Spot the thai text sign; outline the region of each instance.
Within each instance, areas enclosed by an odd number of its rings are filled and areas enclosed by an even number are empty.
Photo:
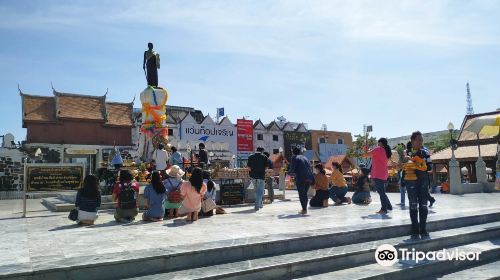
[[[31,191],[44,191],[67,190],[74,190],[79,189],[82,185],[84,174],[84,165],[69,164],[61,165],[53,164],[55,165],[45,164],[28,164],[26,168],[26,179],[28,192]]]
[[[211,141],[215,142],[228,143],[229,151],[233,154],[237,154],[236,139],[236,127],[233,125],[226,125],[210,124],[206,125],[196,124],[181,124],[181,139],[196,142],[211,142]]]
[[[287,160],[290,160],[292,156],[292,150],[296,147],[302,150],[302,149],[311,150],[312,148],[311,134],[308,132],[284,131],[284,136],[285,156]]]
[[[229,205],[240,204],[244,203],[244,188],[243,184],[239,184],[235,183],[236,184],[221,184],[220,188],[220,192],[221,204],[224,205]]]
[[[251,120],[239,119],[237,121],[237,147],[238,153],[243,152],[253,152],[254,148],[253,145],[253,121]]]

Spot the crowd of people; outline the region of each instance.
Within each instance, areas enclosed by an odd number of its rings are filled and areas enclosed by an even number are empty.
[[[388,176],[388,161],[391,157],[392,151],[385,138],[379,138],[377,146],[368,153],[372,160],[370,168],[362,164],[359,166],[360,174],[356,181],[352,197],[347,197],[348,189],[341,165],[337,163],[332,163],[331,174],[328,178],[324,165],[318,164],[311,168],[310,163],[299,148],[294,148],[292,158],[287,164],[289,174],[294,176],[301,207],[299,214],[306,215],[309,207],[328,207],[330,198],[336,206],[350,204],[367,205],[372,202],[370,191],[372,185],[380,197],[381,207],[377,214],[386,215],[394,209],[386,192]],[[188,222],[197,221],[200,216],[212,216],[215,210],[225,213],[223,209],[216,205],[216,184],[210,177],[210,173],[199,167],[194,167],[188,180],[183,180],[184,172],[178,164],[183,162],[182,155],[172,146],[170,156],[161,143],[153,156],[156,168],[152,173],[150,183],[144,190],[144,202],[145,210],[142,215],[142,220],[153,222],[185,216]],[[432,205],[435,201],[429,193],[429,181],[430,160],[429,152],[423,146],[423,134],[416,130],[411,137],[411,141],[407,143],[405,152],[398,163],[400,170],[401,201],[398,205],[405,206],[406,192],[408,196],[410,217],[412,224],[412,237],[428,237],[426,226],[428,211],[428,202]],[[121,170],[118,181],[113,187],[112,198],[116,205],[114,217],[117,222],[132,222],[139,213],[138,206],[139,185],[128,170]],[[264,192],[266,187],[272,203],[273,183],[266,174],[266,169],[273,169],[273,164],[268,154],[260,147],[249,157],[247,166],[250,178],[255,190],[255,199],[254,210],[258,211],[263,208]],[[78,208],[78,223],[82,225],[92,225],[98,217],[97,210],[102,203],[97,178],[93,175],[89,175],[84,178],[83,186],[77,193],[75,204]],[[201,165],[208,164],[207,153],[203,144],[200,144],[199,158]],[[308,194],[311,190],[313,194],[309,202]]]

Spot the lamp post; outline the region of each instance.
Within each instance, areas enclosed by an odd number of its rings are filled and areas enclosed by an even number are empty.
[[[279,175],[279,188],[282,189],[283,193],[283,200],[285,200],[285,188],[286,190],[285,181],[286,177],[285,166],[285,161],[283,153],[284,149],[281,147],[279,147],[279,153],[282,158],[282,163]]]
[[[452,156],[449,162],[449,169],[450,191],[451,194],[461,194],[463,193],[462,189],[462,185],[460,171],[459,164],[455,157],[454,151],[457,147],[457,142],[453,137],[453,133],[454,127],[453,123],[450,122],[447,127],[450,133],[450,147],[452,151]]]

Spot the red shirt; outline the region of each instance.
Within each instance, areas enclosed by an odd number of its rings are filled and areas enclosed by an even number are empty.
[[[388,164],[388,159],[384,148],[380,147],[377,147],[371,151],[372,160],[371,177],[373,179],[387,180],[389,174],[388,173],[387,162]]]
[[[119,193],[121,192],[122,188],[120,183],[118,182],[114,185],[113,189],[113,193],[117,199],[117,206],[120,207],[121,207],[121,205],[119,197]],[[139,193],[139,186],[137,183],[133,182],[131,184],[133,189],[134,189],[136,193]],[[136,202],[137,204],[137,199]]]

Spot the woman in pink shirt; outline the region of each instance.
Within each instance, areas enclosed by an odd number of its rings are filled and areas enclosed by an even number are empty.
[[[381,209],[376,213],[381,214],[387,214],[387,211],[392,211],[392,206],[390,201],[385,191],[385,189],[388,177],[388,170],[387,166],[388,160],[391,157],[392,153],[390,146],[389,146],[386,138],[380,138],[378,141],[378,146],[369,152],[372,158],[371,177],[373,179],[376,189],[380,196],[380,200],[382,205]]]
[[[187,215],[186,221],[198,221],[198,213],[201,208],[201,202],[207,189],[206,185],[203,182],[203,174],[201,168],[194,168],[191,175],[189,181],[183,183],[180,188],[181,196],[183,199],[181,208],[179,210],[179,216]]]

